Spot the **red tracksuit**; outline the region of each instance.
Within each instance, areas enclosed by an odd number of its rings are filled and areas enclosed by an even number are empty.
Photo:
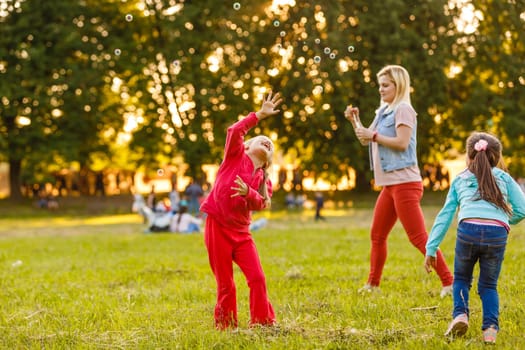
[[[207,214],[205,229],[205,243],[208,251],[209,261],[217,283],[217,300],[214,314],[216,327],[221,330],[230,327],[237,327],[238,321],[237,314],[236,291],[233,274],[233,261],[237,264],[245,275],[250,291],[250,325],[258,324],[269,325],[275,323],[275,316],[273,308],[268,298],[265,277],[253,239],[249,231],[249,226],[251,222],[251,211],[264,209],[264,199],[257,191],[263,179],[263,170],[258,168],[255,172],[253,161],[245,154],[244,137],[248,131],[257,124],[258,120],[254,112],[228,128],[224,157],[219,169],[214,186],[202,205],[201,210]],[[245,196],[239,196],[231,197],[234,192],[231,188],[237,186],[234,182],[238,174],[248,186],[250,192]],[[268,188],[271,195],[271,184],[268,179]]]

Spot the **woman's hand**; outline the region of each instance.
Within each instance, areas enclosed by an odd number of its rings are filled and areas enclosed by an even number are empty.
[[[363,127],[359,117],[359,111],[358,107],[353,107],[350,105],[345,109],[344,114],[346,119],[350,121],[354,129],[358,128],[359,127]]]
[[[263,103],[260,110],[256,113],[257,118],[260,120],[264,119],[268,117],[276,114],[280,112],[280,110],[276,109],[282,102],[282,100],[279,93],[276,93],[276,94],[272,96],[272,92],[270,90],[270,93],[264,98]]]
[[[231,195],[231,197],[242,196],[246,196],[248,193],[249,191],[248,186],[237,174],[236,180],[234,181],[237,186],[234,186],[230,188],[235,192]]]
[[[365,143],[367,144],[370,142],[372,142],[372,140],[374,133],[373,131],[363,127],[359,127],[355,129],[355,133],[358,138],[361,142],[361,143]]]

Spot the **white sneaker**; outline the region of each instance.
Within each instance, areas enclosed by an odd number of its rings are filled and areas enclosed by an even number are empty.
[[[451,336],[453,337],[462,336],[467,332],[469,325],[468,318],[467,314],[461,314],[457,316],[456,316],[450,324],[446,332],[445,331],[445,336]]]
[[[440,293],[440,297],[443,298],[445,298],[447,296],[452,295],[452,285],[448,285],[450,286],[444,286],[441,291]]]
[[[358,289],[358,293],[360,294],[376,292],[379,292],[380,290],[379,286],[373,286],[368,283],[361,287],[362,288]]]

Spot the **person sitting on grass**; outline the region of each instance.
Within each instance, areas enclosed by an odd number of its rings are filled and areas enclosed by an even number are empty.
[[[188,211],[188,202],[185,200],[181,200],[179,203],[179,210],[172,218],[170,224],[170,232],[177,233],[196,233],[200,232],[200,225],[202,224],[202,220],[191,215]]]

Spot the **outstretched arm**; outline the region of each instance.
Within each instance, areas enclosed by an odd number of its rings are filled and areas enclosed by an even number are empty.
[[[276,109],[282,102],[282,100],[279,93],[277,93],[273,95],[271,91],[270,92],[264,99],[260,110],[256,112],[256,115],[259,120],[261,120],[274,115],[280,112],[280,110]]]

